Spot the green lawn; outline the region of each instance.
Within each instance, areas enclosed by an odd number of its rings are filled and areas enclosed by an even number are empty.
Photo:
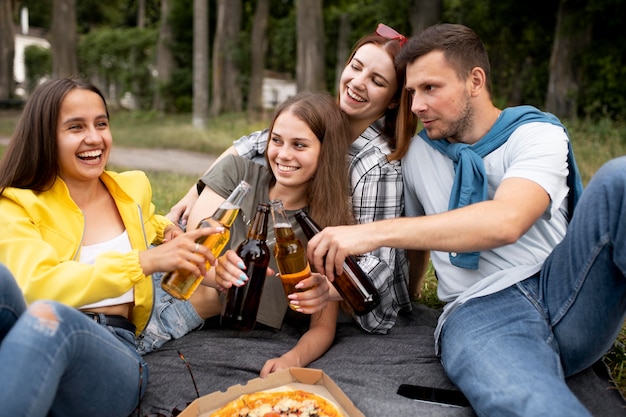
[[[233,140],[249,132],[263,128],[267,125],[268,121],[249,123],[243,115],[228,115],[210,120],[208,128],[202,131],[191,128],[191,115],[162,116],[155,113],[118,113],[112,115],[112,129],[114,136],[114,143],[126,146],[149,147],[166,147],[217,153],[230,146]],[[606,120],[593,123],[585,121],[566,123],[585,184],[600,166],[609,159],[626,154],[626,126],[622,123],[617,123]],[[156,172],[147,172],[152,184],[154,200],[157,211],[163,214],[184,195],[197,178],[185,175]],[[626,397],[626,324],[612,350],[604,357],[622,393]],[[437,281],[431,268],[425,281],[421,297],[417,301],[436,308],[441,305],[436,296]],[[0,112],[0,136],[10,136],[17,119],[17,112]],[[0,145],[0,155],[4,152]]]

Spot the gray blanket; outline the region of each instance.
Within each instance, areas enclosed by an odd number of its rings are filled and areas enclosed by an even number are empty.
[[[395,327],[386,335],[370,335],[347,323],[339,325],[334,345],[323,357],[308,366],[326,372],[367,417],[387,416],[391,411],[400,415],[425,417],[462,416],[475,416],[470,407],[456,408],[419,402],[397,395],[399,384],[414,384],[434,387],[456,389],[446,376],[434,350],[433,332],[440,312],[415,303],[413,311],[400,317]],[[245,333],[222,329],[215,323],[208,322],[206,327],[165,345],[160,351],[145,356],[149,369],[149,381],[146,393],[140,404],[141,415],[160,413],[165,416],[171,416],[174,409],[183,407],[197,397],[257,378],[266,359],[279,356],[291,348],[305,329],[297,326],[285,325],[281,331],[261,328]],[[609,417],[626,415],[626,403],[615,387],[602,362],[567,380],[568,385],[595,416]],[[190,369],[180,357],[178,351],[185,357]]]

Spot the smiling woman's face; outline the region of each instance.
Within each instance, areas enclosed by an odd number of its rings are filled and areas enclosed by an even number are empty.
[[[306,123],[294,115],[291,111],[287,110],[278,116],[274,123],[268,145],[267,154],[270,167],[274,174],[277,184],[290,187],[306,186],[308,182],[314,175],[316,171],[321,147],[321,143]]]
[[[73,89],[64,97],[60,109],[56,137],[61,178],[67,183],[91,181],[98,179],[106,166],[112,143],[112,139],[105,104],[99,95],[91,91],[83,89]]]
[[[384,48],[372,43],[366,43],[357,50],[348,65],[344,68],[340,80],[340,91],[339,100],[341,110],[348,115],[349,120],[361,120],[370,124],[382,116],[390,105],[396,91],[398,87],[394,63],[391,57]]]

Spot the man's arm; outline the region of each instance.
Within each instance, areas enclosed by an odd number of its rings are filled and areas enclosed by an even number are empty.
[[[487,250],[514,243],[539,219],[549,206],[550,198],[546,191],[535,182],[520,178],[509,178],[502,182],[494,195],[494,199],[438,214],[408,218],[406,217],[350,226],[328,227],[311,239],[307,248],[309,259],[313,259],[316,269],[330,278],[334,279],[334,270],[341,271],[345,256],[365,253],[382,246],[419,250],[434,250],[450,252],[466,252]]]

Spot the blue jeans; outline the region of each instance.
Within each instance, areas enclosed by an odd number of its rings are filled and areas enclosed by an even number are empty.
[[[567,387],[564,378],[583,370],[602,357],[610,348],[623,325],[626,314],[626,156],[606,163],[589,183],[576,209],[564,240],[553,250],[539,273],[507,289],[491,295],[470,300],[453,312],[443,327],[441,337],[442,364],[451,379],[466,395],[479,416],[590,416],[590,414]]]
[[[164,290],[160,283],[161,279],[164,274],[160,272],[152,275],[154,292],[154,300],[153,311],[149,321],[146,327],[142,333],[137,339],[137,352],[142,355],[146,354],[158,349],[168,341],[179,338],[202,325],[204,321],[198,314],[189,301],[176,299]]]
[[[15,417],[57,416],[128,417],[138,405],[139,400],[146,387],[148,375],[147,365],[135,351],[135,338],[133,332],[96,323],[78,310],[53,301],[38,301],[26,307],[22,294],[13,277],[5,267],[0,264],[0,336],[3,336],[0,348],[0,416]]]

